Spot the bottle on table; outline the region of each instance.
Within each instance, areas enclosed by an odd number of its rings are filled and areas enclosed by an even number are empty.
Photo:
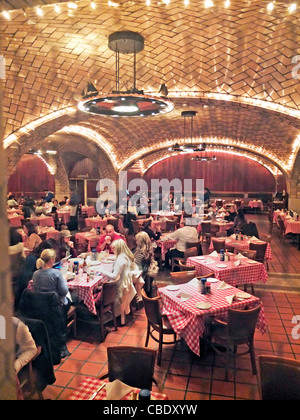
[[[224,249],[221,249],[220,252],[220,261],[224,261],[225,258],[224,253]]]
[[[151,391],[147,389],[141,389],[139,393],[139,398],[137,399],[142,400],[150,400],[151,398]]]
[[[206,282],[207,282],[206,278],[201,278],[201,294],[204,294],[205,296],[206,292]]]

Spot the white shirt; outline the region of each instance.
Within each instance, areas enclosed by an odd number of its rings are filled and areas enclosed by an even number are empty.
[[[176,247],[178,251],[184,252],[186,249],[186,243],[189,242],[197,242],[198,240],[198,233],[196,228],[192,226],[185,226],[183,227],[178,229],[162,237],[161,238],[162,241],[166,241],[172,239],[172,240],[176,240]]]

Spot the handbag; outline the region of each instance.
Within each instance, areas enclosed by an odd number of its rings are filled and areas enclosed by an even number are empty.
[[[147,273],[148,276],[151,277],[155,278],[157,276],[159,269],[157,261],[154,259],[152,259],[148,268]]]

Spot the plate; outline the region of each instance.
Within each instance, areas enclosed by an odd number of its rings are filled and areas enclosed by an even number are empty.
[[[249,261],[246,262],[252,264],[257,264],[257,261],[253,260],[249,260]]]
[[[206,259],[208,257],[206,256],[198,256],[197,259],[202,260]]]
[[[179,286],[175,285],[170,285],[165,288],[170,291],[175,291],[179,290]]]
[[[216,264],[216,267],[221,268],[227,268],[227,265],[223,264]]]
[[[207,278],[207,280],[206,278],[207,282],[211,283],[215,283],[220,281],[216,278]]]
[[[247,299],[251,297],[251,295],[247,293],[243,292],[238,292],[237,294],[236,292],[236,297],[242,299]]]
[[[210,309],[212,305],[208,302],[198,302],[196,305],[197,308],[200,309],[204,309],[202,310],[209,309]]]

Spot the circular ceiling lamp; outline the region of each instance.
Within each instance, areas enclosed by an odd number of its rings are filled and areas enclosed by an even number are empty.
[[[138,90],[136,86],[136,54],[144,49],[144,38],[138,33],[130,31],[119,31],[110,35],[108,41],[108,47],[116,53],[116,76],[115,81],[116,85],[115,89],[112,93],[104,95],[99,95],[98,91],[91,82],[89,83],[86,90],[82,93],[82,98],[77,107],[82,111],[94,114],[118,117],[119,116],[147,116],[164,114],[173,110],[174,106],[172,102],[167,98],[168,90],[164,83],[160,86],[159,96],[149,95],[144,94],[144,90]],[[125,91],[120,91],[120,54],[133,54],[133,87]]]

